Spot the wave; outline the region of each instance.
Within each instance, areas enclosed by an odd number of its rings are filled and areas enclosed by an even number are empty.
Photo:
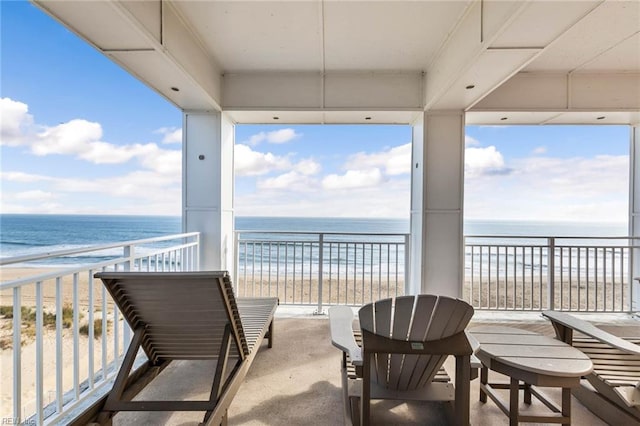
[[[9,240],[0,240],[0,247],[1,247],[5,245],[24,246],[37,246],[39,247],[46,246],[48,245],[44,243],[32,242],[21,241]]]

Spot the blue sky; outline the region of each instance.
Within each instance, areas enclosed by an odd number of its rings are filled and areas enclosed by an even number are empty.
[[[2,213],[156,214],[181,215],[181,113],[178,109],[32,5],[21,1],[1,3],[1,72],[0,89],[2,190],[0,204]],[[235,205],[237,215],[389,217],[408,217],[409,209],[411,127],[407,126],[286,126],[244,125],[236,127],[236,172]],[[466,131],[465,217],[475,219],[521,219],[623,222],[627,221],[629,128],[625,126],[469,126]]]

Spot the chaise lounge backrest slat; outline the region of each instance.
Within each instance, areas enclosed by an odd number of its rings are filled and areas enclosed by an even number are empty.
[[[231,354],[237,356],[239,347],[244,357],[249,351],[236,302],[228,275],[221,272],[214,274],[207,272],[171,273],[116,273],[101,273],[100,277],[114,300],[121,309],[124,317],[132,329],[145,328],[142,347],[153,364],[163,359],[216,359],[219,354],[220,343],[223,338],[224,326],[214,326],[230,323],[234,330],[237,345],[232,345]],[[189,281],[188,292],[180,283],[186,276]]]

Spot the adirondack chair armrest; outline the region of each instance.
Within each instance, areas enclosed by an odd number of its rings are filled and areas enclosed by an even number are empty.
[[[353,326],[354,314],[351,307],[346,306],[334,306],[329,309],[329,315],[332,344],[350,356],[353,365],[362,365],[362,353],[361,349],[357,344],[353,332]]]
[[[553,324],[555,329],[559,326],[574,330],[598,340],[603,343],[633,355],[640,355],[640,346],[600,329],[589,323],[565,312],[551,311],[543,311],[542,315],[550,320]]]

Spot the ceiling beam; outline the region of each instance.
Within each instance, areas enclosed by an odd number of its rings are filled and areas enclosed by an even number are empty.
[[[571,74],[551,73],[533,73],[523,72],[517,74],[475,105],[470,111],[625,111],[640,111],[640,73],[575,73]]]
[[[315,110],[320,111],[343,110],[422,110],[423,76],[420,72],[330,72],[326,73],[316,72],[263,72],[261,73],[226,73],[223,78],[224,110]]]

